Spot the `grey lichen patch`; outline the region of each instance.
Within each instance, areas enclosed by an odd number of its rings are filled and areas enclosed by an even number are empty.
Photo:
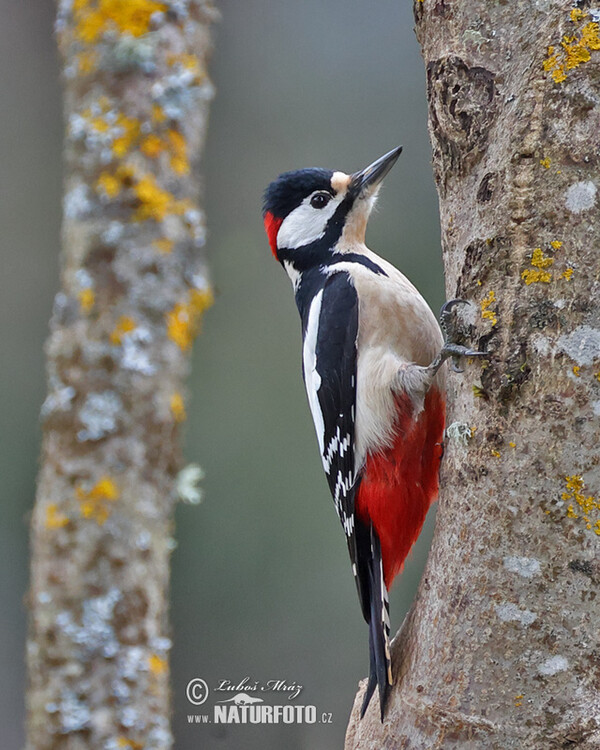
[[[512,573],[515,573],[524,578],[532,578],[540,573],[540,564],[538,560],[533,558],[512,556],[508,556],[504,558],[503,562],[505,569]]]
[[[85,402],[79,413],[79,419],[85,428],[77,432],[77,439],[82,442],[99,440],[117,430],[118,417],[123,408],[122,399],[113,391],[108,390],[101,393],[91,393],[87,395]]]
[[[214,95],[214,87],[207,77],[199,86],[196,81],[196,74],[182,66],[176,66],[175,71],[154,84],[151,91],[153,101],[163,108],[166,115],[173,120],[182,121],[189,112],[196,107],[199,101],[210,101]]]
[[[597,189],[595,185],[592,181],[581,181],[571,185],[567,190],[565,194],[565,205],[567,209],[573,213],[578,214],[589,209],[593,208],[596,202],[596,197]]]
[[[63,212],[65,217],[69,219],[82,219],[88,214],[92,207],[89,188],[84,182],[78,182],[65,195],[63,201]]]
[[[62,695],[60,703],[58,707],[60,717],[61,731],[66,734],[83,730],[89,726],[91,718],[90,708],[71,691],[65,690]]]
[[[561,655],[557,655],[549,658],[539,665],[538,666],[538,673],[545,676],[552,676],[560,672],[568,670],[569,662],[567,658]]]
[[[76,392],[72,386],[67,386],[60,384],[56,384],[55,388],[49,392],[41,408],[41,416],[43,420],[55,412],[66,412],[71,408],[71,404]]]
[[[119,651],[120,646],[116,637],[112,622],[115,604],[121,599],[121,594],[117,589],[113,589],[103,596],[94,598],[84,601],[81,622],[81,626],[74,622],[71,615],[68,611],[60,612],[56,618],[56,623],[63,633],[88,654],[95,654],[99,653],[106,658],[113,658]]]
[[[101,68],[111,72],[126,73],[140,71],[146,74],[154,73],[156,66],[155,58],[158,41],[158,35],[151,33],[147,33],[143,37],[137,38],[127,34],[120,36],[114,45],[107,47],[102,57]]]
[[[578,327],[570,333],[562,335],[558,340],[557,345],[560,351],[565,353],[580,366],[590,365],[600,358],[600,330],[591,327],[587,325],[583,325]]]
[[[532,349],[539,355],[544,357],[550,355],[551,351],[551,343],[549,339],[541,334],[534,334],[531,338]]]
[[[148,671],[148,659],[149,655],[147,649],[140,646],[132,646],[123,650],[119,657],[119,673],[122,678],[131,682],[135,682],[140,678],[140,674]]]
[[[506,622],[517,622],[526,627],[530,626],[537,618],[537,614],[527,609],[521,609],[516,605],[512,603],[504,603],[495,607],[496,614],[501,621]]]
[[[152,336],[150,331],[147,327],[140,326],[123,336],[122,343],[122,349],[121,364],[124,369],[138,372],[145,375],[153,375],[156,371],[156,365],[151,362],[150,355],[150,345],[152,341]]]
[[[472,429],[465,423],[455,421],[446,428],[446,435],[448,439],[453,440],[462,445],[466,446],[472,437]]]

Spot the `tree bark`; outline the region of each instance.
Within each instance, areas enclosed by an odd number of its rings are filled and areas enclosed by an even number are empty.
[[[598,457],[600,401],[600,315],[596,301],[600,294],[598,200],[600,149],[600,13],[585,2],[494,3],[482,0],[424,0],[415,4],[417,32],[426,65],[430,132],[440,208],[447,297],[473,300],[471,317],[462,316],[466,338],[492,354],[486,364],[472,363],[463,375],[448,375],[448,426],[435,538],[416,600],[393,644],[395,685],[384,725],[379,722],[377,704],[359,721],[360,690],[347,731],[346,748],[463,749],[600,748],[600,651],[598,639],[600,616],[600,473]]]
[[[31,530],[32,557],[28,646],[27,750],[102,748],[164,749],[170,747],[168,586],[176,476],[180,466],[177,425],[185,418],[183,383],[189,368],[189,351],[203,311],[212,299],[206,266],[204,218],[197,201],[197,163],[205,132],[212,87],[205,70],[210,49],[209,26],[215,15],[210,0],[159,1],[149,0],[65,0],[58,5],[57,32],[65,85],[65,185],[61,292],[57,293],[47,348],[49,391],[44,407],[42,462]]]

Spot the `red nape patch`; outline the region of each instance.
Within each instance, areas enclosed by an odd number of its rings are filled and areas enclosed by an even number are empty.
[[[278,260],[277,249],[277,235],[280,227],[283,220],[274,216],[271,212],[266,212],[264,216],[264,224],[266,232],[268,236],[270,246],[274,257]]]
[[[442,445],[445,416],[445,401],[438,388],[431,388],[426,397],[423,410],[415,420],[409,396],[402,396],[397,399],[397,410],[396,437],[394,445],[382,453],[368,456],[358,493],[356,508],[359,517],[366,525],[371,521],[380,539],[385,583],[388,590],[394,578],[399,573],[410,550],[419,535],[428,510],[437,495],[439,467],[442,453]]]

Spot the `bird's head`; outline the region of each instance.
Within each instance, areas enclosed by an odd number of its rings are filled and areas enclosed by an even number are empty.
[[[323,250],[335,249],[343,252],[345,248],[363,242],[367,221],[382,181],[400,155],[403,147],[397,147],[374,162],[364,169],[352,174],[317,168],[310,168],[284,173],[271,183],[265,192],[263,214],[265,227],[273,254],[281,263],[290,262],[298,269],[308,267],[318,262]]]

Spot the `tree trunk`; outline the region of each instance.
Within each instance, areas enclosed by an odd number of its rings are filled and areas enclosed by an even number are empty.
[[[209,0],[182,2],[65,0],[58,5],[57,35],[64,66],[66,138],[62,273],[62,289],[56,297],[47,349],[49,393],[41,412],[44,420],[42,462],[31,532],[32,556],[28,647],[27,750],[140,748],[162,750],[171,746],[168,652],[170,647],[167,603],[176,475],[180,466],[177,425],[185,418],[183,382],[189,368],[189,350],[202,313],[211,300],[204,250],[204,219],[197,203],[196,166],[205,131],[212,88],[205,69],[210,48],[209,25],[215,14]]]
[[[470,318],[463,316],[466,338],[492,354],[488,364],[472,363],[463,374],[448,377],[448,431],[435,536],[417,598],[393,645],[395,683],[385,723],[381,725],[376,704],[360,722],[361,689],[349,724],[345,748],[480,749],[600,748],[600,649],[597,636],[600,619],[600,473],[598,458],[600,402],[600,361],[598,169],[600,158],[600,11],[561,0],[519,4],[478,0],[425,0],[415,4],[417,31],[426,64],[430,131],[440,206],[447,298],[464,297],[474,302]]]

